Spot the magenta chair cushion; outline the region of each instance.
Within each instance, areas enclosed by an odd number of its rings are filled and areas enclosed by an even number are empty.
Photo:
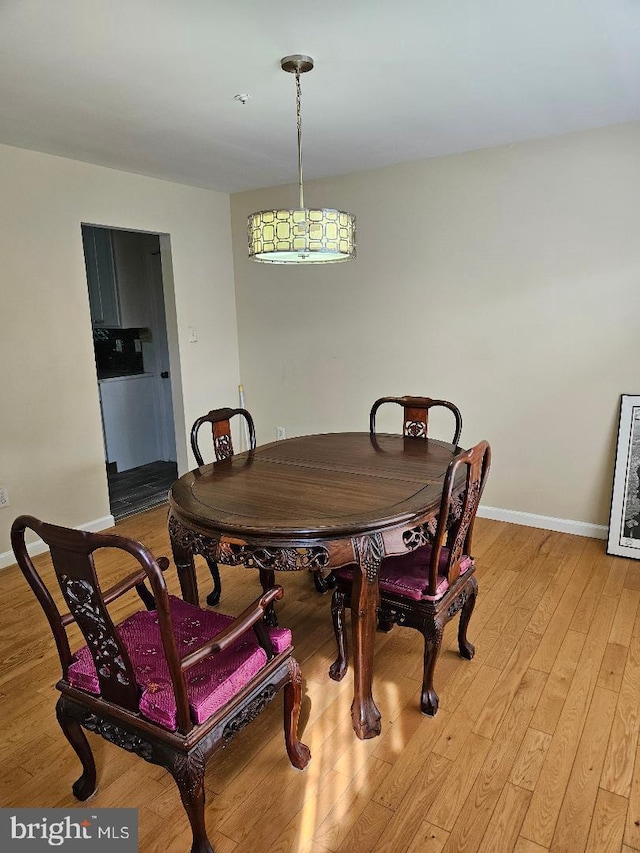
[[[258,643],[254,631],[249,630],[231,646],[222,652],[211,655],[196,664],[185,673],[188,699],[194,720],[200,724],[238,693],[267,662],[266,652]],[[176,729],[176,705],[155,611],[139,611],[119,624],[118,630],[129,654],[141,692],[140,712],[150,720],[172,731]],[[223,631],[234,619],[230,616],[201,609],[171,595],[169,599],[178,654],[182,658]],[[68,671],[68,681],[74,686],[94,694],[100,694],[99,682],[89,648],[85,646],[76,652]],[[291,631],[285,629],[268,629],[274,651],[278,654],[291,646]]]
[[[449,587],[446,571],[449,558],[449,550],[445,548],[441,550],[437,590],[435,595],[429,595],[425,593],[428,583],[431,549],[431,545],[425,545],[405,554],[384,558],[380,566],[379,581],[380,589],[418,601],[436,601],[442,597]],[[335,575],[342,580],[352,583],[354,570],[359,570],[354,566],[348,566],[334,571]],[[460,575],[464,574],[473,564],[472,558],[464,555],[460,561]]]

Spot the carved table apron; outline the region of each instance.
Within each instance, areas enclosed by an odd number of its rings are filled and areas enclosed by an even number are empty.
[[[351,711],[354,730],[361,739],[380,734],[380,714],[371,695],[372,667],[378,600],[378,569],[384,556],[406,552],[428,542],[434,533],[446,468],[460,448],[437,440],[364,433],[333,433],[292,438],[263,446],[187,473],[174,483],[170,492],[169,532],[184,598],[197,603],[198,595],[193,559],[196,553],[221,563],[282,571],[330,569],[355,562],[361,570],[355,573],[352,601],[352,623],[354,658],[354,698]]]

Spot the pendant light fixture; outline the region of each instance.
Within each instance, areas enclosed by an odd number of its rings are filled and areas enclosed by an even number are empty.
[[[281,66],[284,71],[295,74],[296,86],[299,207],[292,209],[276,209],[259,211],[250,215],[248,219],[248,235],[249,257],[258,262],[285,264],[326,263],[344,261],[354,258],[356,253],[355,238],[356,238],[355,215],[334,209],[322,209],[304,208],[301,144],[301,89],[300,76],[314,68],[314,59],[305,55],[291,55],[281,59]]]

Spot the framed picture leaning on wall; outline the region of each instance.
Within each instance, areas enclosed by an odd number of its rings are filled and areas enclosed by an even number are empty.
[[[640,395],[621,395],[621,402],[619,424],[607,549],[608,554],[640,559]]]

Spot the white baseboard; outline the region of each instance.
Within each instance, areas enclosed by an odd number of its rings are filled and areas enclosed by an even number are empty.
[[[602,539],[607,539],[608,527],[604,525],[599,525],[567,519],[563,519],[480,505],[477,513],[479,517],[539,528],[586,537]]]
[[[77,529],[92,532],[100,532],[114,526],[116,521],[112,515],[103,517],[78,526]],[[27,551],[31,557],[47,552],[48,548],[42,540],[38,538],[37,540],[27,545]],[[0,554],[0,570],[16,563],[14,552],[11,550]]]

